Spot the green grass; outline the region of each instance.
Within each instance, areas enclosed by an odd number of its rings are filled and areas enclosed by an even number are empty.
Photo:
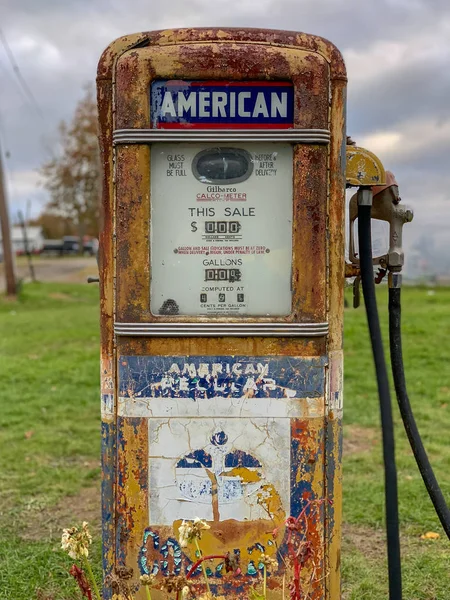
[[[35,598],[37,588],[44,590],[51,599],[76,598],[74,581],[67,573],[71,561],[59,552],[57,538],[39,540],[24,540],[29,529],[36,529],[36,521],[69,496],[99,480],[100,437],[99,432],[99,315],[97,286],[65,284],[31,284],[24,286],[18,302],[0,301],[0,508],[0,599],[14,600]]]
[[[98,287],[70,284],[29,284],[24,286],[18,303],[0,302],[0,600],[66,600],[80,598],[73,579],[66,573],[72,561],[59,551],[59,531],[49,533],[41,522],[99,483],[100,436],[99,431],[99,330]],[[349,600],[387,600],[385,553],[382,528],[384,523],[382,458],[379,440],[379,409],[364,310],[362,306],[359,310],[347,309],[345,316],[345,435],[350,438],[357,429],[360,438],[371,441],[344,456],[344,518],[347,524],[343,547],[344,599]],[[424,441],[446,496],[450,499],[450,289],[436,289],[434,296],[419,288],[404,288],[404,349],[410,396]],[[449,548],[422,484],[395,408],[405,600],[450,600],[450,557]],[[379,288],[379,303],[382,323],[387,324],[386,304],[387,289]],[[420,540],[420,535],[428,530],[441,532],[441,539],[433,542]],[[98,539],[92,550],[97,569],[100,562],[100,547]]]
[[[352,452],[344,457],[344,522],[367,529],[368,542],[358,549],[351,542],[344,545],[343,561],[344,589],[349,600],[376,599],[387,599],[386,570],[383,547],[374,555],[370,540],[372,532],[379,532],[384,523],[384,484],[382,466],[382,453],[378,435],[380,423],[376,383],[364,307],[357,309],[347,309],[345,315],[345,382],[344,437],[358,428],[363,439],[365,428],[369,438],[376,431],[375,443],[369,444],[359,452]],[[410,399],[424,443],[445,496],[450,501],[450,289],[403,288],[402,293],[402,324],[405,367]],[[426,492],[407,440],[393,393],[399,492],[399,507],[402,535],[404,598],[410,600],[450,599],[450,547]],[[378,303],[385,344],[386,359],[389,359],[387,301],[387,287],[378,288]],[[441,539],[433,542],[420,540],[420,535],[428,531],[441,533]]]

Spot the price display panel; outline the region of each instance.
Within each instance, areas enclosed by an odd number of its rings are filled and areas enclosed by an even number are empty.
[[[292,262],[292,234],[293,152],[291,144],[270,142],[220,143],[163,143],[152,144],[151,158],[151,311],[154,315],[267,316],[285,316],[291,314],[292,292],[291,278]]]

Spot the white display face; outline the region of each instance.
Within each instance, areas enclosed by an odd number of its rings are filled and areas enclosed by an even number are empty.
[[[154,143],[151,148],[151,312],[156,315],[265,316],[285,316],[291,313],[292,223],[292,200],[293,186],[292,145],[285,143],[261,142],[229,143]]]

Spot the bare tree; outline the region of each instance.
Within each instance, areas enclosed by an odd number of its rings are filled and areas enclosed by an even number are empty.
[[[56,157],[43,165],[40,171],[43,178],[43,184],[50,194],[51,199],[46,207],[48,211],[75,222],[81,239],[86,233],[98,236],[98,226],[101,180],[100,173],[100,156],[97,135],[98,125],[96,101],[91,87],[86,87],[85,94],[76,107],[74,115],[69,124],[62,122],[59,127],[59,142],[60,150]]]

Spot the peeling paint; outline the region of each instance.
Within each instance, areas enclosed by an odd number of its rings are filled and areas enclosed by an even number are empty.
[[[211,528],[205,534],[201,542],[215,554],[231,551],[240,555],[247,583],[260,572],[259,562],[254,560],[249,548],[258,543],[264,551],[285,552],[284,523],[288,516],[298,517],[307,504],[323,496],[323,467],[325,358],[192,356],[178,357],[127,357],[119,357],[119,384],[120,402],[124,402],[122,422],[134,423],[141,430],[143,420],[148,422],[148,523],[140,553],[139,564],[142,572],[153,572],[163,576],[186,574],[195,559],[194,549],[181,551],[176,542],[180,522],[198,517],[207,521]],[[298,413],[305,417],[304,402],[313,400],[321,404],[320,416],[297,419]],[[309,535],[320,539],[324,516],[313,515]],[[131,405],[145,393],[148,402],[140,404],[140,419],[128,417]],[[323,555],[317,551],[315,570],[322,572]],[[276,401],[276,414],[266,417],[267,405]],[[121,436],[119,447],[125,454],[129,442]],[[187,418],[185,409],[196,405],[195,414]],[[172,563],[166,557],[167,546],[173,548]],[[212,578],[222,578],[218,564]],[[119,478],[119,488],[126,488],[126,481]],[[186,385],[179,387],[182,376],[186,378]],[[245,412],[242,403],[244,397],[247,401]],[[285,569],[280,557],[279,569]],[[280,531],[272,536],[274,528]],[[309,395],[319,398],[303,398]]]
[[[336,417],[341,418],[343,413],[343,351],[337,351],[330,354],[329,377],[328,411],[333,412],[335,418]]]

